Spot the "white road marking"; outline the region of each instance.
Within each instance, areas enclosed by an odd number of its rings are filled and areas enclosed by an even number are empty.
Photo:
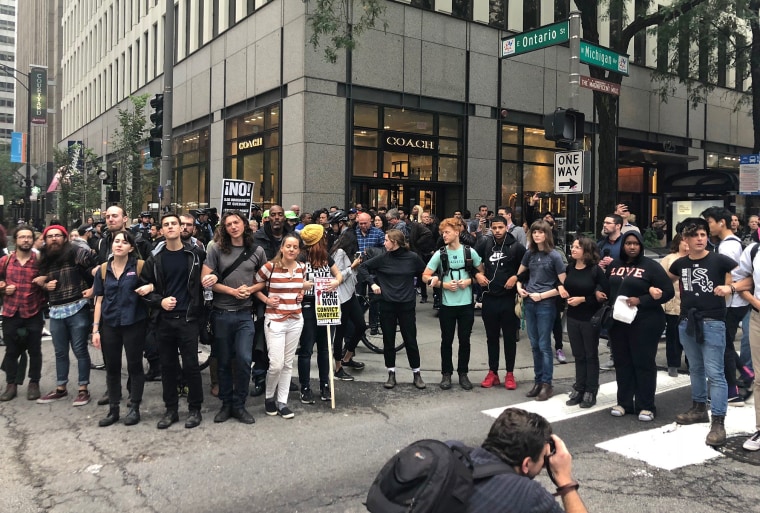
[[[652,466],[668,470],[701,463],[713,458],[722,457],[721,453],[705,445],[704,441],[710,428],[709,424],[704,423],[687,426],[672,425],[641,431],[599,443],[597,447],[626,457],[643,461]],[[597,398],[597,403],[593,408],[582,409],[577,406],[566,406],[567,394],[560,394],[542,402],[533,400],[509,406],[540,414],[553,423],[611,408],[617,404],[616,397],[617,387],[614,381],[601,385]],[[750,398],[744,407],[730,407],[725,422],[727,436],[754,432],[755,423],[754,398]],[[670,377],[664,372],[658,372],[657,394],[691,385],[688,376],[682,374],[675,378]],[[483,413],[494,418],[498,417],[506,407],[483,410]],[[625,418],[635,420],[632,415]],[[643,427],[647,424],[638,423]]]
[[[580,408],[576,406],[566,406],[565,403],[568,399],[568,394],[558,394],[546,401],[537,401],[533,400],[510,406],[539,414],[551,422],[557,422],[611,408],[617,404],[616,394],[617,390],[617,383],[613,381],[601,385],[597,397],[597,404],[590,408]],[[665,372],[657,372],[657,388],[656,393],[661,393],[690,385],[689,376],[681,374],[675,378],[671,377]],[[486,415],[496,418],[508,407],[501,407],[482,411]]]

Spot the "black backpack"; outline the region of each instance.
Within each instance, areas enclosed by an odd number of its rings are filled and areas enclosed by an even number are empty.
[[[492,463],[480,465],[474,465],[469,456],[471,448],[461,445],[450,446],[438,440],[419,440],[403,449],[385,464],[369,489],[366,506],[371,513],[402,513],[412,511],[416,513],[467,513],[469,500],[474,490],[475,481],[488,478],[498,474],[515,473],[514,469],[505,463]]]
[[[444,245],[439,249],[440,259],[440,275],[441,279],[451,271],[446,246]],[[471,249],[470,245],[463,245],[464,249],[465,266],[464,268],[468,276],[472,276],[475,271],[475,267],[473,264]]]

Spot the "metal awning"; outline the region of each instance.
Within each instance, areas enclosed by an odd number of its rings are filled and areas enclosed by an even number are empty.
[[[627,147],[620,147],[618,157],[618,162],[622,164],[646,167],[662,165],[687,164],[692,161],[698,160],[697,156],[688,155],[647,149]]]

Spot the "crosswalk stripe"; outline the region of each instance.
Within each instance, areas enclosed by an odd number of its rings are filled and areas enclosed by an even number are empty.
[[[539,414],[552,423],[592,413],[613,407],[617,404],[617,383],[613,381],[601,385],[597,395],[597,404],[590,408],[580,408],[576,406],[570,406],[564,405],[568,398],[568,394],[558,394],[546,401],[537,401],[533,400],[509,406]],[[688,376],[681,374],[677,377],[670,377],[667,373],[657,372],[657,394],[691,385]],[[496,418],[508,407],[501,407],[482,411],[486,415]]]
[[[596,444],[601,449],[645,462],[650,465],[667,470],[698,464],[724,455],[704,444],[704,440],[709,430],[709,423],[682,426],[673,423],[666,426],[640,431]],[[601,385],[597,397],[597,403],[593,408],[582,409],[577,406],[566,406],[567,394],[560,394],[545,401],[529,401],[509,406],[540,414],[552,423],[558,422],[608,409],[617,404],[616,396],[617,388],[616,381]],[[728,436],[746,434],[754,429],[755,421],[753,398],[749,398],[744,407],[730,407],[725,420],[725,428]],[[688,375],[680,375],[674,378],[663,372],[657,372],[657,394],[689,386],[690,382]],[[508,407],[500,407],[482,411],[486,415],[496,418]]]

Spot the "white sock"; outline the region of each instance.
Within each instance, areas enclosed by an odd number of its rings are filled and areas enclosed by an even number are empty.
[[[388,373],[389,372],[394,372],[395,374],[395,367],[389,367],[391,368],[387,368]]]

